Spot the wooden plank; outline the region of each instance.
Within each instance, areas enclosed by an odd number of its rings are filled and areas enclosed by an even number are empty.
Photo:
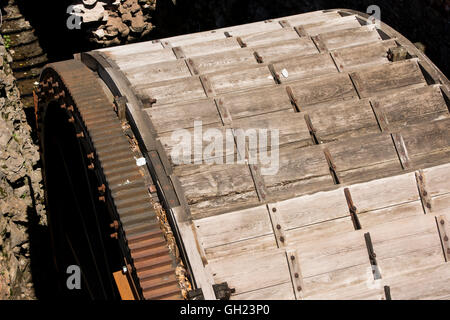
[[[361,23],[358,20],[354,14],[349,16],[336,18],[337,19],[328,19],[325,21],[315,22],[317,23],[304,24],[301,26],[308,36],[316,36],[322,33],[326,33],[332,31],[344,30],[348,29],[357,28],[361,27]]]
[[[269,204],[269,210],[276,209],[285,229],[288,230],[306,226],[313,225],[323,222],[349,216],[348,208],[342,188],[334,191],[321,192],[271,204]]]
[[[249,292],[268,287],[290,282],[290,275],[285,253],[277,250],[262,253],[225,258],[220,260],[211,261],[207,267],[214,276],[214,280],[218,283],[227,282],[230,288],[235,288],[237,295],[243,293]]]
[[[177,36],[159,40],[163,43],[169,44],[174,47],[177,46],[186,46],[191,45],[196,43],[200,43],[225,38],[225,35],[217,30],[213,30],[211,31],[201,32],[190,34]]]
[[[292,110],[292,106],[284,88],[273,87],[271,88],[259,89],[247,92],[239,93],[232,93],[220,97],[218,105],[222,115],[225,114],[227,109],[233,120],[283,110]]]
[[[113,47],[96,49],[108,55],[123,56],[132,55],[134,54],[146,52],[163,51],[164,47],[162,46],[161,42],[145,41],[147,42],[136,43]]]
[[[447,163],[442,165],[424,169],[423,171],[427,182],[427,189],[431,197],[435,197],[436,196],[445,194],[450,193],[450,164]]]
[[[194,57],[212,54],[241,48],[235,38],[223,38],[219,39],[191,44],[181,46],[182,49],[186,56],[187,57]]]
[[[244,68],[231,71],[229,70],[210,74],[209,77],[212,86],[216,93],[220,94],[259,87],[269,86],[275,84],[267,67],[263,66],[262,67]]]
[[[226,164],[222,165],[198,165],[178,167],[174,169],[174,173],[179,176],[181,184],[185,191],[185,194],[193,216],[198,218],[222,212],[227,212],[235,210],[243,206],[249,206],[257,204],[258,200],[252,178],[249,169],[247,165],[231,164]]]
[[[379,225],[389,223],[394,221],[422,216],[424,214],[422,206],[418,200],[414,202],[404,203],[380,209],[376,209],[357,214],[360,223],[363,229],[370,228]]]
[[[263,177],[271,201],[275,201],[287,199],[291,197],[298,196],[307,193],[312,193],[333,184],[332,178],[329,174],[328,166],[321,149],[315,146],[307,147],[300,147],[293,145],[280,148],[279,153],[279,167],[277,175],[267,175]]]
[[[282,248],[286,247],[287,243],[286,233],[285,230],[285,226],[282,220],[278,211],[274,208],[269,209],[269,207],[267,207],[269,211],[270,216],[272,225],[277,243],[278,248]]]
[[[292,89],[300,109],[308,105],[321,104],[319,103],[327,104],[333,101],[337,101],[357,97],[357,94],[348,75],[342,74],[337,74],[324,77],[314,78],[316,79],[303,80],[290,83],[289,85]]]
[[[278,248],[276,240],[273,234],[264,236],[236,242],[229,243],[225,245],[205,249],[205,254],[208,261],[231,257],[233,256],[254,254],[261,252],[265,252],[277,249]]]
[[[355,100],[357,99],[343,102],[331,102],[325,105],[305,107],[301,110],[308,113],[310,117],[312,125],[316,131],[316,136],[321,143],[325,143],[337,140],[341,140],[347,138],[351,138],[374,133],[380,133],[378,124],[370,104],[368,100]]]
[[[247,47],[251,48],[259,46],[268,46],[266,47],[272,46],[272,44],[284,41],[295,40],[300,40],[297,34],[294,30],[290,29],[281,29],[277,30],[268,32],[260,32],[248,35],[241,36],[242,41],[247,44]]]
[[[346,233],[351,232],[355,230],[353,224],[352,218],[348,214],[341,218],[337,218],[332,220],[328,220],[318,223],[310,225],[302,226],[302,227],[289,230],[286,233],[286,238],[289,245],[295,245],[301,243],[317,240],[317,241],[322,239],[342,233]]]
[[[431,196],[430,195],[427,189],[427,183],[426,178],[422,170],[420,170],[415,172],[416,179],[417,185],[421,200],[423,208],[426,214],[430,213],[432,208]]]
[[[382,39],[374,26],[370,25],[371,26],[363,26],[359,28],[327,32],[313,37],[313,40],[322,43],[326,49],[330,50],[334,50],[347,47],[358,45],[367,44],[379,41],[383,40]]]
[[[439,164],[446,163],[446,159],[450,156],[450,118],[429,123],[412,126],[404,128],[401,132],[401,134],[404,140],[406,149],[411,162],[411,166],[416,167],[428,167]]]
[[[293,292],[291,282],[282,284],[257,290],[245,293],[232,296],[230,300],[295,300],[295,296]]]
[[[190,77],[191,74],[184,60],[175,60],[177,61],[172,61],[157,63],[146,64],[144,63],[137,67],[122,69],[130,81],[134,83],[138,83],[141,85],[145,85],[157,82],[182,78]]]
[[[273,234],[271,222],[266,206],[259,206],[259,207],[242,210],[216,216],[195,220],[194,223],[201,245],[205,248],[215,247],[263,236]]]
[[[337,168],[337,174],[341,182],[350,183],[363,182],[400,173],[402,168],[400,163],[390,135],[386,134],[378,134],[359,138],[355,138],[340,142],[336,142],[328,144],[331,155]]]
[[[127,277],[122,271],[118,271],[113,273],[113,276],[119,292],[120,294],[121,300],[136,300]]]
[[[256,47],[252,48],[261,56],[264,63],[270,63],[274,62],[278,60],[289,58],[293,56],[305,56],[319,53],[316,47],[310,38],[298,38],[298,35],[297,38],[290,40],[278,42],[273,42],[269,45],[254,46]]]
[[[330,272],[304,279],[304,288],[305,286],[304,297],[305,300],[364,300],[381,300],[383,297],[383,289],[381,283],[373,280],[372,270],[369,264],[363,264],[347,268],[335,270]]]
[[[287,21],[292,25],[296,26],[297,25],[302,25],[321,22],[322,21],[327,21],[331,19],[337,19],[342,17],[336,12],[327,12],[318,11],[314,12],[306,13],[290,16],[288,16],[281,19]]]
[[[447,264],[444,263],[426,268],[415,270],[409,273],[394,278],[389,280],[392,298],[395,300],[434,300],[448,298],[450,294],[450,289],[448,285],[450,278],[450,269]]]
[[[194,121],[202,121],[203,125],[208,125],[215,124],[215,126],[220,126],[221,120],[214,101],[207,99],[203,100],[199,100],[191,103],[166,105],[149,108],[145,110],[149,115],[156,130],[159,134],[181,129],[194,128]]]
[[[171,48],[163,48],[165,49],[154,51],[146,52],[142,52],[136,53],[131,56],[127,54],[121,55],[115,55],[114,52],[110,53],[106,52],[106,55],[116,62],[119,67],[124,70],[129,69],[136,68],[143,64],[152,63],[159,63],[163,62],[176,60],[176,56]]]
[[[366,212],[389,207],[401,204],[420,201],[420,197],[418,192],[414,172],[402,175],[380,179],[360,184],[349,186],[354,204],[357,208],[359,214]]]
[[[413,125],[422,122],[429,122],[447,118],[450,116],[439,86],[427,86],[420,88],[415,88],[410,90],[398,92],[391,95],[374,98],[373,102],[374,108],[379,108],[384,114],[388,123],[389,130],[397,130],[403,127]]]
[[[251,23],[243,25],[239,25],[231,27],[228,27],[217,30],[219,32],[227,32],[233,37],[241,37],[252,34],[257,33],[273,31],[282,29],[282,27],[277,21],[264,21]]]
[[[268,130],[267,140],[269,149],[271,145],[271,136],[270,132],[273,130],[279,130],[279,135],[278,146],[280,146],[291,143],[296,143],[305,146],[312,145],[312,142],[308,128],[303,118],[303,115],[298,113],[294,113],[292,109],[289,110],[253,116],[254,117],[237,119],[233,120],[231,127],[236,130],[240,129],[245,131],[250,130]],[[249,146],[250,150],[255,151],[259,150],[260,151],[266,148],[266,146],[261,146],[258,144],[255,149]]]
[[[275,71],[282,82],[288,82],[296,80],[316,77],[324,75],[331,75],[338,72],[334,63],[330,55],[326,53],[322,54],[315,54],[307,56],[291,58],[277,62],[273,64]]]
[[[239,49],[205,55],[200,56],[192,58],[197,70],[203,74],[235,68],[242,67],[246,68],[258,64],[254,57],[252,50],[248,49],[243,49]]]
[[[153,106],[183,102],[191,100],[198,100],[206,97],[203,87],[198,77],[191,77],[182,79],[172,80],[154,83],[150,85],[141,85],[135,82],[132,84],[140,95],[156,99],[156,104]]]
[[[366,245],[364,239],[363,233],[359,231],[348,232],[333,235],[320,239],[316,239],[312,241],[300,243],[296,243],[293,247],[297,250],[305,283],[307,278],[335,271],[336,270],[344,269],[362,265],[370,268]]]
[[[380,65],[389,63],[387,53],[390,48],[398,46],[394,40],[387,40],[384,41],[348,47],[332,51],[331,54],[341,72],[354,70],[360,68]]]
[[[372,67],[351,74],[352,79],[356,86],[361,97],[364,98],[395,90],[404,90],[414,86],[427,84],[416,60],[405,60],[398,62]]]

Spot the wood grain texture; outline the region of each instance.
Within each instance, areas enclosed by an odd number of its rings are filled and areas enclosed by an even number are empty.
[[[274,43],[252,47],[252,50],[256,51],[262,58],[264,63],[271,63],[275,62],[279,60],[286,59],[297,56],[306,56],[316,54],[318,54],[318,50],[310,38],[298,38],[298,35],[297,38],[290,40],[282,41]]]
[[[294,30],[290,29],[282,29],[268,32],[260,32],[241,36],[242,41],[249,47],[266,46],[270,48],[272,43],[276,43],[284,41],[295,40],[299,40],[299,36]]]
[[[313,37],[314,41],[317,41],[323,44],[327,50],[334,50],[347,47],[371,43],[376,42],[382,40],[379,34],[376,30],[373,25],[371,26],[363,26],[359,28],[327,32]]]
[[[307,33],[305,34],[311,36],[316,36],[322,33],[330,32],[330,30],[336,31],[362,27],[355,15],[350,15],[350,16],[335,18],[337,19],[331,19],[324,21],[302,25],[303,30]]]

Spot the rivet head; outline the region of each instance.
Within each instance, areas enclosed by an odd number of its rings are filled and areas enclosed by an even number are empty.
[[[448,241],[449,239],[447,235],[444,236],[444,241]]]
[[[280,237],[280,240],[283,244],[285,240],[284,237]]]
[[[450,248],[447,249],[447,254],[450,254]]]
[[[294,276],[296,277],[294,278],[299,278],[299,274],[297,273],[296,272]]]
[[[445,223],[445,221],[444,220],[440,220],[441,225],[444,225]]]
[[[301,285],[300,287],[299,285],[297,288],[297,291],[301,291],[302,289]]]
[[[295,260],[295,256],[293,254],[291,257],[292,262],[293,261]]]
[[[275,212],[278,210],[276,208],[272,208],[272,211]]]
[[[281,229],[281,225],[278,224],[276,227],[279,231]]]

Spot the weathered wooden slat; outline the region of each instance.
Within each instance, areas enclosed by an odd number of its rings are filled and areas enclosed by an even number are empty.
[[[146,111],[149,115],[156,130],[159,134],[180,129],[194,128],[194,121],[202,121],[202,125],[208,125],[215,124],[219,126],[221,122],[220,116],[215,105],[214,101],[207,99],[203,100],[199,100],[191,103],[181,104],[165,105],[146,109]]]
[[[420,168],[421,167],[428,167],[439,164],[446,163],[446,159],[450,156],[450,118],[429,123],[412,126],[404,128],[401,132],[401,136],[403,137],[408,156],[412,167]]]
[[[337,174],[341,182],[348,183],[363,182],[400,173],[402,169],[390,135],[384,134],[378,134],[358,138],[354,138],[346,141],[330,143],[328,147],[337,169]]]
[[[228,94],[220,97],[218,100],[218,107],[222,115],[228,113],[224,110],[228,110],[233,120],[273,112],[284,110],[292,110],[292,106],[284,88],[275,87],[271,88],[260,89],[248,92]]]
[[[185,78],[154,83],[150,85],[141,85],[138,83],[132,83],[134,86],[136,91],[141,95],[156,99],[156,104],[153,106],[183,102],[191,100],[195,101],[206,97],[205,92],[199,78],[197,77],[193,77],[189,78]]]
[[[312,193],[319,190],[327,187],[333,185],[333,181],[329,173],[328,166],[324,156],[322,150],[316,146],[306,147],[300,147],[293,145],[280,148],[279,153],[279,167],[277,175],[267,175],[263,176],[264,181],[271,201],[275,201],[282,200],[308,193]]]
[[[185,166],[175,168],[174,173],[178,175],[192,213],[193,217],[200,217],[222,212],[228,212],[239,209],[239,207],[250,206],[257,204],[258,200],[251,175],[247,165],[229,165],[225,164],[223,165],[207,165]]]
[[[244,255],[211,261],[206,268],[213,271],[214,278],[216,283],[227,282],[230,288],[234,288],[237,294],[244,293],[268,287],[290,282],[290,275],[285,253],[277,250],[278,251],[270,251],[262,253],[248,255]]]
[[[305,146],[312,145],[312,142],[307,125],[303,119],[303,115],[298,113],[294,113],[292,109],[288,109],[288,110],[265,114],[255,116],[248,118],[234,119],[231,127],[236,130],[242,130],[250,132],[254,130],[259,134],[264,133],[259,130],[268,130],[267,136],[268,146],[262,145],[249,146],[249,149],[253,151],[261,151],[271,146],[271,138],[272,130],[278,130],[279,132],[278,146],[280,146],[291,143],[296,143]]]
[[[409,126],[423,122],[429,122],[450,117],[448,110],[439,86],[427,86],[393,94],[385,97],[377,97],[372,101],[374,108],[379,108],[384,114],[388,123],[389,130],[397,130],[405,126]]]
[[[357,214],[360,223],[363,229],[370,228],[374,226],[389,223],[398,220],[407,219],[412,218],[417,216],[421,216],[424,214],[422,206],[418,200],[414,202],[404,203],[380,209],[376,209]]]
[[[155,51],[135,53],[131,59],[128,54],[120,55],[115,55],[114,52],[110,53],[106,52],[107,55],[114,60],[117,64],[122,70],[136,68],[142,65],[148,64],[149,62],[154,63],[159,63],[163,62],[176,60],[176,56],[171,48],[163,48],[165,49]]]
[[[246,46],[250,48],[258,46],[269,46],[273,43],[277,43],[283,41],[296,40],[300,40],[297,34],[294,30],[290,29],[281,29],[277,30],[268,32],[260,32],[248,35],[241,36],[242,41],[248,45]]]
[[[275,71],[282,82],[288,82],[296,80],[317,77],[323,75],[331,75],[338,72],[334,63],[330,55],[326,53],[321,54],[315,54],[302,57],[290,58],[273,64]]]
[[[447,299],[450,295],[450,289],[448,285],[450,278],[450,268],[448,268],[448,264],[443,263],[438,265],[415,270],[409,273],[398,276],[389,280],[392,298],[394,300],[428,300]]]
[[[327,221],[349,216],[348,208],[346,202],[342,188],[335,191],[321,192],[311,195],[307,195],[297,198],[275,203],[269,205],[270,210],[276,209],[281,219],[285,229],[289,230],[297,228],[316,224]]]
[[[383,40],[382,39],[376,29],[373,25],[369,26],[363,26],[359,28],[327,32],[313,37],[314,41],[321,43],[329,50],[334,50],[347,47],[358,45],[367,44],[379,41]]]
[[[187,46],[192,44],[221,39],[225,38],[225,35],[217,30],[213,30],[211,31],[202,32],[185,35],[177,36],[159,40],[163,43],[169,44],[174,47],[177,46]]]
[[[184,60],[175,60],[177,61],[160,62],[162,63],[143,64],[137,67],[130,68],[126,68],[122,69],[127,76],[129,80],[135,83],[139,83],[141,85],[145,85],[157,82],[182,78],[186,78],[192,76]]]
[[[267,67],[263,66],[261,67],[245,68],[241,68],[231,71],[230,70],[210,74],[208,78],[210,79],[213,88],[217,94],[227,93],[233,91],[245,90],[248,89],[273,85],[274,82],[270,72]]]
[[[262,21],[260,22],[256,22],[243,25],[228,27],[217,30],[217,32],[229,32],[230,36],[237,37],[241,37],[252,34],[257,33],[273,31],[282,29],[282,26],[278,22],[274,21]]]
[[[192,58],[197,70],[202,74],[225,70],[240,67],[246,68],[253,65],[257,65],[257,62],[254,57],[252,50],[248,49],[243,49],[239,48],[239,49],[204,55]]]
[[[313,105],[322,103],[327,104],[333,101],[340,101],[357,97],[357,94],[348,75],[342,74],[337,74],[324,77],[314,78],[316,79],[303,80],[290,83],[289,86],[291,87],[298,104],[301,110],[308,105]]]
[[[352,100],[344,101],[333,103],[332,102],[319,106],[313,106],[305,107],[301,110],[308,113],[310,117],[312,125],[316,131],[316,135],[319,141],[325,143],[337,140],[365,135],[380,132],[377,121],[370,104],[368,100],[359,100],[356,99]]]
[[[295,26],[298,25],[302,25],[321,22],[322,21],[326,21],[332,19],[337,19],[342,17],[336,12],[310,12],[312,13],[307,13],[296,15],[285,17],[281,20],[285,20],[288,21],[291,25]]]
[[[416,179],[417,185],[421,200],[423,208],[426,214],[430,213],[432,208],[432,203],[430,194],[427,187],[427,183],[426,178],[423,172],[423,170],[420,170],[415,172]]]
[[[229,243],[241,241],[263,236],[273,234],[271,222],[266,206],[261,206],[259,207],[253,208],[201,219],[195,220],[194,224],[202,246],[206,249],[207,248],[221,246]]]
[[[330,30],[336,31],[362,27],[361,24],[354,14],[350,16],[341,17],[334,19],[328,19],[325,21],[307,24],[303,24],[301,27],[306,33],[306,35],[312,36],[316,36],[322,33],[330,32]]]
[[[139,53],[144,53],[156,51],[160,51],[164,49],[160,41],[153,42],[148,40],[147,42],[143,42],[139,43],[129,44],[125,47],[126,46],[121,46],[105,48],[97,49],[99,51],[103,52],[109,56],[111,55],[118,56],[124,56],[131,55]]]
[[[412,59],[384,65],[372,67],[350,74],[356,86],[361,97],[365,98],[385,93],[394,90],[404,90],[416,85],[426,85],[425,79],[418,65],[416,60]]]
[[[235,38],[223,38],[209,41],[205,41],[193,44],[183,45],[181,47],[186,57],[194,57],[212,54],[241,48]]]
[[[231,300],[296,300],[293,292],[291,282],[282,284],[257,290],[241,294],[236,295],[231,297]]]
[[[376,42],[374,43],[348,47],[332,51],[331,53],[338,67],[341,72],[353,70],[360,68],[385,64],[390,63],[387,54],[389,48],[397,46],[396,42],[393,40],[385,40],[387,41]]]
[[[450,261],[450,221],[449,216],[450,218],[450,213],[446,215],[441,215],[436,217],[440,237],[442,245],[443,252],[445,259],[446,263]]]
[[[300,266],[300,263],[297,252],[298,251],[290,249],[292,250],[286,250],[286,255],[288,262],[293,286],[295,295],[297,300],[301,300],[303,296],[304,287],[303,278]]]
[[[305,56],[319,53],[316,47],[310,38],[297,38],[295,39],[273,43],[269,45],[256,46],[252,48],[254,50],[260,55],[264,63],[270,63],[274,62],[278,60],[289,58],[293,56]]]
[[[432,207],[431,211],[435,214],[439,212],[443,214],[447,213],[448,208],[450,204],[450,164],[445,164],[440,166],[429,168],[423,170],[425,178],[426,184],[426,189],[429,195],[432,199]]]

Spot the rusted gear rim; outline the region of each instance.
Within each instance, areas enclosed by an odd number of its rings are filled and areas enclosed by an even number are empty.
[[[182,299],[181,291],[175,273],[176,262],[167,245],[155,211],[151,203],[151,198],[146,186],[143,173],[139,170],[129,142],[118,118],[99,81],[89,69],[79,61],[73,60],[47,65],[43,70],[39,86],[37,90],[38,102],[36,113],[38,123],[42,122],[50,102],[56,102],[67,114],[67,120],[75,126],[78,138],[82,139],[85,150],[90,150],[86,156],[90,162],[89,169],[94,171],[99,182],[98,191],[98,200],[105,203],[111,218],[111,226],[114,230],[111,236],[116,238],[131,275],[132,282],[139,299]]]

